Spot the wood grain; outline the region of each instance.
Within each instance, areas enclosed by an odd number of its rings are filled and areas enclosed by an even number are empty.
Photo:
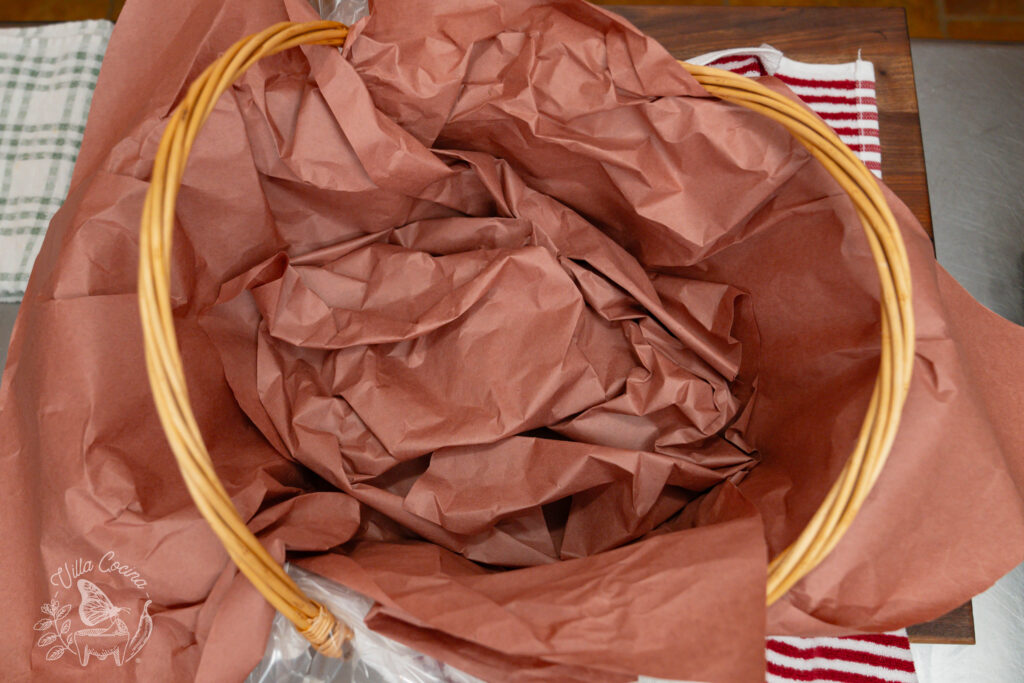
[[[769,43],[797,61],[836,63],[855,60],[860,49],[863,58],[875,64],[884,181],[907,204],[930,235],[932,229],[912,63],[904,13],[901,9],[875,8],[779,7],[706,7],[650,5],[616,5],[604,7],[620,14],[660,42],[676,57],[683,59],[719,49]]]
[[[975,644],[975,634],[972,601],[967,602],[939,619],[907,628],[909,638],[913,643],[936,644]]]

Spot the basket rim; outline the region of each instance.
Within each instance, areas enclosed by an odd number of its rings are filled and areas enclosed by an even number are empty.
[[[195,80],[169,120],[156,155],[141,220],[138,294],[148,376],[159,418],[191,497],[235,564],[269,602],[290,621],[320,652],[332,657],[343,657],[354,632],[301,590],[244,524],[218,477],[190,405],[174,326],[170,295],[171,255],[176,200],[190,149],[220,95],[258,59],[301,45],[343,46],[349,31],[345,25],[331,21],[282,22],[236,42]],[[785,127],[832,175],[852,201],[863,226],[879,276],[881,333],[878,376],[855,446],[820,507],[794,542],[768,563],[766,605],[773,604],[829,554],[852,523],[876,481],[892,447],[911,379],[915,340],[910,267],[900,230],[874,175],[821,119],[791,100],[750,79],[719,69],[678,61],[681,66],[712,95],[764,115]]]

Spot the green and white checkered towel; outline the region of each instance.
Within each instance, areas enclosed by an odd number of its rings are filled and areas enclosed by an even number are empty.
[[[66,196],[80,145],[93,92],[112,27],[108,20],[61,23],[35,27],[0,30],[0,302],[20,301],[50,220]]]

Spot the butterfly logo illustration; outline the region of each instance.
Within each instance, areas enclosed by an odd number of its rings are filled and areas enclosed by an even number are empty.
[[[82,667],[87,665],[91,657],[102,660],[112,657],[116,665],[120,666],[135,657],[148,640],[152,631],[152,620],[147,610],[152,601],[147,600],[142,609],[140,619],[134,635],[130,634],[128,627],[121,615],[130,613],[130,609],[115,606],[104,592],[94,583],[86,579],[78,579],[77,586],[81,600],[78,610],[80,620],[87,627],[71,632],[71,622],[67,617],[72,605],[62,605],[55,599],[41,608],[45,617],[35,624],[35,630],[46,631],[36,644],[42,646],[53,645],[46,655],[48,661],[59,659],[68,652],[76,654]]]

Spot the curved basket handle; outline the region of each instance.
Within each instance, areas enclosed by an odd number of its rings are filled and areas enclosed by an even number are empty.
[[[192,498],[236,565],[276,609],[286,616],[319,652],[332,657],[342,657],[353,632],[320,604],[306,596],[246,527],[218,478],[191,409],[175,333],[170,298],[170,258],[176,199],[189,151],[202,124],[210,114],[219,96],[248,68],[261,58],[302,44],[343,45],[349,29],[335,22],[285,23],[275,25],[237,43],[201,73],[171,117],[158,148],[141,221],[139,277],[139,299],[148,374],[160,420]]]
[[[349,30],[340,23],[322,21],[305,23],[283,22],[238,42],[200,74],[170,119],[157,152],[141,221],[139,277],[139,298],[148,375],[161,423],[193,500],[237,566],[276,609],[286,616],[317,650],[331,657],[343,656],[353,634],[349,627],[303,593],[246,527],[219,480],[191,410],[174,327],[170,296],[170,258],[176,199],[191,146],[219,96],[250,66],[261,58],[303,44],[343,46]],[[877,478],[891,448],[909,386],[915,348],[909,264],[900,232],[874,177],[828,126],[797,104],[747,78],[714,68],[681,63],[711,94],[763,114],[783,125],[818,159],[848,193],[863,224],[880,277],[882,338],[878,378],[854,451],[818,511],[796,541],[769,564],[767,604],[774,602],[827,555],[846,531]]]
[[[890,453],[909,388],[913,366],[915,339],[910,266],[900,230],[874,175],[822,120],[795,102],[750,79],[723,70],[683,63],[685,67],[711,94],[767,116],[784,126],[831,174],[852,200],[863,226],[879,275],[881,299],[881,341],[879,369],[874,389],[854,450],[827,496],[799,537],[769,563],[767,598],[769,606],[822,561],[843,536],[866,499]]]

